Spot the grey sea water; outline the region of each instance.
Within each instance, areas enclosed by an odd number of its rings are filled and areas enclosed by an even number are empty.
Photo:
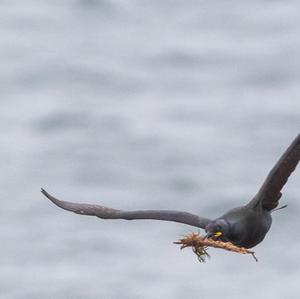
[[[11,0],[0,2],[0,194],[1,198],[0,221],[0,299],[73,298],[135,299],[170,298],[246,298],[299,298],[300,254],[300,168],[293,174],[284,190],[282,202],[290,207],[274,214],[273,227],[264,241],[254,249],[260,262],[255,263],[251,257],[215,250],[210,251],[212,258],[205,264],[199,264],[190,250],[181,251],[173,244],[181,235],[195,230],[191,227],[173,223],[149,221],[104,221],[90,217],[83,217],[60,210],[47,201],[39,192],[41,186],[62,199],[97,203],[123,209],[173,209],[184,210],[214,218],[232,207],[245,203],[254,196],[270,169],[300,130],[300,1],[172,1],[72,0],[17,1]]]

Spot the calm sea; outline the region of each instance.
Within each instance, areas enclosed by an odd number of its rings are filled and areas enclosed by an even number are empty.
[[[26,1],[2,0],[0,6],[0,172],[0,298],[7,299],[116,299],[197,298],[202,299],[299,298],[300,254],[300,167],[292,176],[284,190],[282,201],[288,208],[275,213],[272,228],[264,241],[254,249],[260,262],[256,263],[251,257],[210,249],[211,259],[205,264],[199,264],[190,249],[182,251],[172,243],[184,234],[198,230],[184,225],[156,221],[105,221],[90,217],[83,217],[58,209],[43,197],[39,190],[43,187],[58,197],[71,201],[97,203],[122,209],[174,209],[188,211],[208,217],[217,217],[228,209],[245,203],[255,195],[272,166],[300,130],[300,2],[292,0],[282,1],[186,1],[60,0]]]

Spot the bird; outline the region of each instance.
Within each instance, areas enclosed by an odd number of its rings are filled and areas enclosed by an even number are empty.
[[[41,191],[49,200],[62,209],[76,213],[76,214],[94,216],[104,219],[121,219],[128,220],[147,219],[177,222],[204,229],[206,233],[205,237],[226,242],[230,242],[238,246],[246,248],[251,248],[262,242],[271,227],[272,221],[272,212],[286,207],[287,205],[278,207],[282,189],[286,183],[291,173],[295,170],[300,158],[300,135],[299,133],[271,170],[260,188],[256,194],[247,204],[231,209],[218,218],[211,219],[193,214],[188,212],[169,210],[136,210],[130,211],[114,209],[96,204],[78,203],[60,200],[54,197],[42,188]]]

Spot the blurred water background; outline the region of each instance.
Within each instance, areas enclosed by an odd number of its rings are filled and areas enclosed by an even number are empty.
[[[172,223],[149,221],[104,221],[91,217],[83,217],[57,209],[40,194],[40,186],[66,200],[93,202],[124,209],[179,209],[211,217],[218,216],[229,208],[245,203],[253,197],[270,169],[300,130],[300,2],[295,0],[279,1],[181,1],[63,0],[26,1],[2,0],[0,6],[0,166],[1,205],[0,214],[0,298],[75,298],[143,299],[162,298],[299,298],[300,254],[300,168],[294,173],[284,191],[282,203],[289,204],[288,208],[275,214],[272,228],[264,242],[255,248],[260,262],[255,263],[252,258],[211,249],[212,260],[200,265],[190,250],[181,251],[172,243],[183,234],[193,231],[193,227]]]

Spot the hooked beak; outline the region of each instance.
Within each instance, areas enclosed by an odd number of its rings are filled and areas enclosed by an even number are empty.
[[[214,237],[218,238],[222,236],[222,232],[219,231],[214,233]]]
[[[208,232],[205,236],[205,238],[212,238],[213,237],[217,239],[218,238],[222,236],[222,232],[218,231],[219,232]]]

